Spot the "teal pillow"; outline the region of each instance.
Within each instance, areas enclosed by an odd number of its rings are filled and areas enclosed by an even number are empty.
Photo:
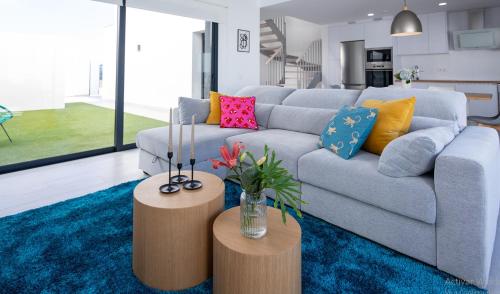
[[[376,121],[378,110],[374,108],[355,107],[343,106],[337,114],[328,124],[324,129],[320,137],[319,145],[333,152],[343,158],[348,159],[354,156],[360,149],[368,137]]]

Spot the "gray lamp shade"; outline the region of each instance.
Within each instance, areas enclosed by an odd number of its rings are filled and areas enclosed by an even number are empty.
[[[391,30],[391,35],[396,37],[401,36],[405,36],[418,35],[422,33],[422,26],[421,22],[418,17],[415,13],[409,10],[408,11],[406,8],[397,14],[392,23]]]

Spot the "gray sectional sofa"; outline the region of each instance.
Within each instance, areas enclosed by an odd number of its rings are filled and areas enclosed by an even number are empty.
[[[301,185],[302,198],[310,204],[300,207],[303,211],[431,265],[482,288],[487,286],[498,217],[500,197],[500,154],[498,133],[491,129],[479,127],[467,127],[466,99],[463,93],[391,88],[370,88],[363,91],[325,89],[297,90],[275,87],[256,86],[243,88],[235,96],[255,96],[258,104],[271,104],[256,108],[260,130],[222,129],[217,126],[201,124],[196,126],[197,169],[207,171],[225,178],[225,170],[212,170],[209,158],[218,158],[220,145],[241,142],[252,152],[261,153],[265,144],[277,152],[284,165]],[[322,129],[342,105],[361,105],[366,99],[396,99],[415,96],[417,100],[411,130],[415,130],[450,123],[455,124],[460,132],[436,159],[434,171],[423,176],[396,178],[386,176],[377,171],[379,156],[362,151],[350,160],[345,160],[325,149],[320,149],[317,143]],[[140,151],[139,167],[147,173],[153,175],[167,170],[166,151],[168,136],[167,127],[142,131],[137,136],[137,144]],[[183,153],[188,155],[189,137],[184,136]],[[174,133],[174,145],[178,147],[177,137]],[[189,126],[184,126],[184,133],[189,132]],[[175,124],[174,131],[178,132],[180,126]],[[189,162],[185,157],[184,164]]]

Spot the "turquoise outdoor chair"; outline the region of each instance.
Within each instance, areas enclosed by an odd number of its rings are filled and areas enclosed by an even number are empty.
[[[0,106],[0,125],[3,130],[11,143],[13,142],[11,138],[5,128],[3,124],[9,120],[13,118],[13,114],[10,110],[5,107],[1,105]]]

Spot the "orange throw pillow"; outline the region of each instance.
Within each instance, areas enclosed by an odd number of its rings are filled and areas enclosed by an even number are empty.
[[[209,115],[206,121],[206,124],[218,125],[220,124],[221,112],[220,100],[220,96],[224,96],[226,95],[216,92],[210,91],[210,110]]]
[[[393,140],[407,133],[410,127],[412,121],[416,99],[415,97],[410,97],[412,98],[385,101],[381,100],[367,100],[363,102],[362,106],[370,108],[375,108],[379,110],[378,116],[375,124],[370,134],[363,147],[366,151],[380,155],[386,146]]]

